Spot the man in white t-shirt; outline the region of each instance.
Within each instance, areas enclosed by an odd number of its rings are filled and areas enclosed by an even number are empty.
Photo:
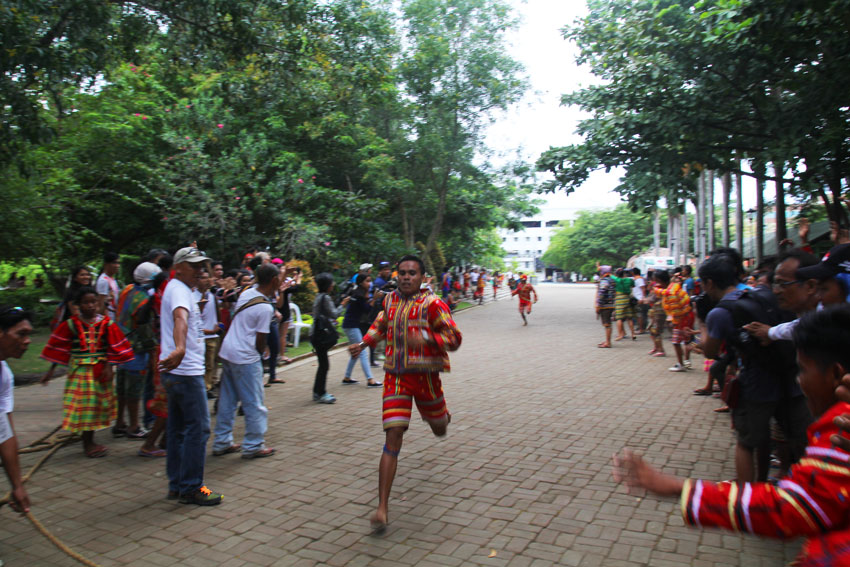
[[[222,495],[211,492],[203,483],[206,446],[210,432],[210,419],[204,380],[204,360],[205,350],[200,310],[192,290],[198,283],[199,277],[209,259],[195,247],[188,247],[178,250],[174,257],[174,277],[166,286],[161,303],[160,336],[161,353],[159,363],[161,379],[168,396],[167,449],[166,465],[169,482],[168,499],[179,499],[182,504],[215,505],[221,503]]]
[[[28,513],[30,508],[30,502],[21,477],[18,453],[18,445],[12,421],[14,376],[6,362],[7,358],[21,358],[30,344],[30,336],[33,330],[30,320],[32,315],[18,307],[0,306],[0,459],[12,486],[10,507],[17,512]]]
[[[631,269],[634,280],[634,285],[631,292],[632,296],[637,300],[638,330],[637,334],[644,334],[647,329],[647,317],[649,309],[649,304],[644,302],[646,295],[646,281],[641,275],[640,269],[636,267]]]
[[[264,446],[264,437],[267,427],[267,409],[264,405],[263,370],[261,354],[266,349],[266,341],[274,311],[270,298],[280,286],[280,271],[275,265],[270,263],[258,266],[255,272],[257,284],[242,293],[236,305],[228,332],[223,341],[219,355],[222,360],[222,374],[219,387],[219,402],[212,455],[219,456],[240,451],[243,459],[268,457],[275,453],[275,449]],[[239,400],[241,401],[245,419],[244,439],[241,445],[233,443],[233,424]]]
[[[218,305],[215,295],[210,289],[212,284],[210,273],[202,270],[197,288],[193,293],[201,311],[201,321],[205,342],[205,370],[204,377],[208,399],[214,399],[215,395],[212,390],[215,385],[217,366],[217,358],[220,345],[218,313]]]
[[[115,278],[120,269],[120,259],[119,255],[113,252],[106,252],[103,258],[103,268],[101,273],[96,280],[95,288],[101,301],[99,313],[107,316],[114,321],[116,314],[116,309],[117,301],[120,291],[118,284]]]

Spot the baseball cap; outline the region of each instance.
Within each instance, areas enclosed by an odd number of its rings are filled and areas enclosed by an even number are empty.
[[[174,254],[173,264],[179,264],[185,262],[195,263],[210,260],[203,252],[193,247],[184,247],[177,251],[175,255]]]
[[[360,271],[362,271],[370,269],[373,267],[373,264],[369,263],[364,263],[360,265],[359,270]]]
[[[385,261],[381,261],[378,265],[379,269],[387,268],[391,266],[390,262]]]
[[[284,263],[282,259],[280,258],[273,258],[271,261],[271,263],[277,265],[281,265]]]
[[[846,273],[850,274],[850,244],[841,244],[833,247],[824,257],[821,262],[813,266],[799,268],[796,272],[796,277],[801,280],[813,279],[824,280],[834,277],[842,273]]]
[[[134,281],[139,284],[143,284],[148,283],[153,280],[154,276],[160,272],[161,270],[158,265],[151,262],[143,262],[136,267],[133,273]]]

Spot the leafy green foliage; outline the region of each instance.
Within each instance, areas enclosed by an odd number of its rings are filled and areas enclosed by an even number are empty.
[[[653,0],[590,0],[588,17],[564,33],[582,49],[577,62],[588,65],[603,83],[563,96],[563,103],[580,106],[592,115],[578,126],[584,142],[543,153],[537,165],[556,177],[545,189],[570,191],[584,182],[591,171],[622,166],[628,171],[619,189],[636,209],[645,209],[662,197],[675,204],[693,198],[695,173],[702,167],[723,171],[738,170],[733,161],[736,156],[759,162],[791,163],[792,181],[791,194],[805,200],[816,194],[833,206],[840,202],[843,180],[850,171],[850,120],[850,79],[844,71],[850,47],[846,22],[847,4],[842,0],[825,0],[813,3],[760,0],[707,0],[693,1]],[[824,186],[832,192],[832,204],[827,197]]]
[[[494,227],[509,224],[532,209],[527,168],[524,174],[496,172],[474,160],[483,147],[482,128],[493,110],[507,107],[523,92],[518,65],[497,48],[513,21],[506,4],[496,0],[408,0],[400,6],[407,20],[401,24],[392,1],[308,0],[294,3],[231,0],[124,3],[112,4],[86,0],[58,6],[26,0],[0,9],[2,37],[0,93],[8,102],[0,144],[4,181],[0,188],[7,205],[1,212],[0,259],[37,261],[56,283],[69,266],[97,259],[105,249],[137,255],[154,246],[172,250],[195,241],[209,254],[234,266],[248,245],[266,246],[285,258],[299,257],[317,268],[348,270],[367,259],[393,259],[423,241],[429,252],[444,251],[443,263],[455,263],[493,249],[488,243]]]
[[[550,245],[542,258],[544,262],[552,264],[564,270],[589,275],[595,272],[598,264],[607,264],[615,266],[625,266],[630,257],[647,249],[652,244],[652,224],[646,215],[632,212],[625,203],[611,210],[593,211],[580,211],[572,226],[562,226],[552,237]]]

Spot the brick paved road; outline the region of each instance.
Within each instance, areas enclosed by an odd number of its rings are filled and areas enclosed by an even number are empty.
[[[381,452],[380,393],[361,386],[340,386],[345,354],[331,356],[330,389],[340,399],[335,406],[314,405],[310,400],[315,363],[311,360],[280,373],[288,382],[269,390],[269,443],[280,451],[274,458],[246,462],[233,455],[208,459],[207,483],[226,495],[223,505],[213,508],[189,507],[165,501],[164,463],[134,456],[139,443],[97,434],[112,450],[105,459],[84,459],[78,445],[62,449],[28,484],[36,516],[61,539],[100,565],[267,566],[457,566],[636,565],[671,566],[780,565],[795,554],[797,545],[684,528],[673,500],[627,496],[613,484],[609,456],[627,444],[649,452],[651,461],[671,472],[717,479],[732,477],[729,418],[710,411],[718,402],[689,394],[704,381],[704,373],[678,374],[666,372],[670,359],[648,359],[649,337],[618,343],[610,351],[594,348],[602,333],[591,308],[591,287],[540,285],[541,296],[528,327],[521,327],[515,302],[505,300],[457,314],[465,343],[452,358],[454,371],[444,379],[447,397],[454,419],[447,439],[437,440],[416,420],[406,438],[390,509],[391,526],[385,538],[369,537],[367,517],[376,501],[376,465]],[[9,566],[76,565],[5,506],[0,554]],[[58,408],[61,383],[45,389],[35,386],[17,390],[16,418],[30,440],[59,423],[59,413],[34,412],[51,398]],[[30,465],[38,456],[27,455],[23,464]]]

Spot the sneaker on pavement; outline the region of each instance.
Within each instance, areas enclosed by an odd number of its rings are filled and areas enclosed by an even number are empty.
[[[243,452],[241,456],[242,459],[251,459],[269,457],[273,455],[277,451],[273,448],[269,448],[268,447],[252,452]]]
[[[128,430],[125,432],[125,436],[129,439],[136,440],[142,440],[147,438],[149,432],[143,428],[139,427],[138,429],[132,432]]]
[[[201,506],[211,506],[220,504],[223,498],[221,494],[211,492],[206,486],[203,486],[193,492],[188,494],[181,495],[178,502],[185,504],[195,504]]]
[[[324,393],[326,394],[320,396],[314,395],[314,401],[318,403],[331,404],[335,403],[336,399],[334,396],[328,393]]]
[[[687,369],[691,369],[692,367],[691,361],[688,359],[684,361],[684,365]]]
[[[672,372],[685,372],[687,371],[686,367],[678,363],[677,362],[674,366],[669,368],[668,370]]]

